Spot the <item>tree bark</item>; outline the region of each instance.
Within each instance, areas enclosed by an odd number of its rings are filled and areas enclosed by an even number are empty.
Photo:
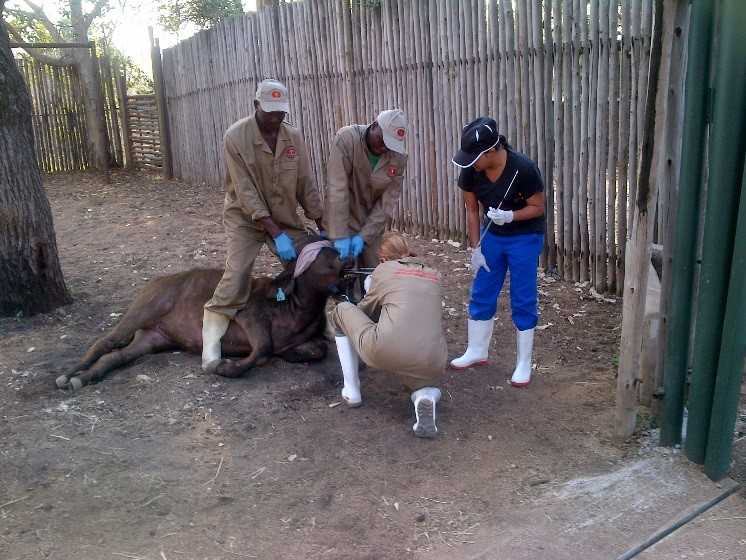
[[[65,285],[59,262],[51,210],[44,190],[36,158],[31,120],[31,104],[28,91],[13,59],[4,22],[0,22],[0,316],[46,312],[71,301]]]
[[[105,171],[109,169],[111,160],[105,118],[104,104],[97,59],[92,49],[75,49],[79,51],[74,56],[76,61],[75,66],[78,73],[83,90],[83,103],[85,107],[85,112],[88,148],[88,152],[91,157],[90,161],[92,166],[99,171]]]

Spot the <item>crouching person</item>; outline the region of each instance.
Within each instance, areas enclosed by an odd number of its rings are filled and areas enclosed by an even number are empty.
[[[411,399],[414,404],[416,419],[413,430],[417,437],[433,437],[437,434],[436,417],[436,405],[442,395],[437,385],[447,363],[447,347],[442,325],[442,314],[440,276],[438,272],[424,265],[412,256],[405,239],[399,235],[391,233],[384,236],[378,252],[380,262],[366,283],[367,293],[357,306],[347,302],[338,305],[332,315],[332,323],[336,330],[335,338],[344,379],[343,398],[349,407],[356,407],[362,403],[358,373],[359,357],[371,367],[395,373],[411,393]]]

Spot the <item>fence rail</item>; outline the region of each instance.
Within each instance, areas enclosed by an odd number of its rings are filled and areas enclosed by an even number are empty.
[[[622,291],[624,247],[636,185],[636,174],[646,96],[653,4],[648,0],[418,0],[404,1],[306,0],[286,2],[226,21],[163,52],[163,67],[175,175],[189,181],[220,185],[225,170],[221,155],[222,134],[232,122],[253,111],[252,99],[257,82],[270,76],[285,81],[291,92],[291,120],[300,127],[310,147],[313,168],[320,186],[324,185],[325,163],[335,131],[349,122],[371,122],[379,110],[399,106],[406,112],[412,126],[408,146],[410,156],[402,198],[393,225],[417,234],[463,239],[466,229],[465,213],[452,160],[462,125],[481,114],[493,115],[511,143],[537,161],[547,184],[548,224],[544,262],[568,280],[590,281],[598,291]]]

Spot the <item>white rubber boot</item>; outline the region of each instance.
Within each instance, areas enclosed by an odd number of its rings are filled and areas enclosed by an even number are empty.
[[[416,391],[411,394],[411,399],[414,404],[416,417],[416,421],[412,429],[417,437],[432,438],[436,436],[438,431],[436,424],[436,405],[439,401],[441,397],[441,392],[438,388],[426,387]]]
[[[455,369],[464,369],[474,366],[483,365],[487,363],[488,353],[495,319],[491,319],[482,321],[469,319],[468,324],[468,346],[466,351],[462,356],[451,361],[451,366]]]
[[[532,354],[534,339],[534,329],[523,330],[525,331],[516,330],[517,350],[517,360],[515,369],[510,382],[513,387],[525,387],[530,383],[532,371]]]
[[[348,337],[346,336],[335,336],[335,340],[342,371],[344,382],[344,386],[341,392],[341,396],[349,407],[359,407],[362,403],[360,388],[359,373],[359,358]]]
[[[211,372],[216,368],[221,359],[221,340],[228,328],[231,319],[225,315],[205,309],[203,315],[202,338],[202,369],[206,372]]]

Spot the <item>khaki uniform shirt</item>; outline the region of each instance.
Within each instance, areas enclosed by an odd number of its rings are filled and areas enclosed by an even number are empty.
[[[360,233],[366,243],[372,243],[383,234],[387,220],[391,218],[401,193],[403,176],[408,156],[390,151],[381,156],[374,170],[368,158],[370,154],[365,141],[365,133],[368,125],[350,125],[339,130],[333,143],[327,167],[327,175],[324,208],[324,226],[330,239],[337,239]]]
[[[301,230],[306,228],[296,209],[299,203],[309,219],[315,220],[323,216],[319,193],[312,176],[307,148],[299,131],[293,127],[283,123],[278,134],[276,149],[274,155],[260,132],[254,116],[238,120],[224,134],[224,155],[227,166],[224,210],[226,214],[235,209],[240,210],[256,229],[264,230],[258,220],[269,217],[282,229],[287,228]]]
[[[447,346],[442,323],[442,300],[439,273],[410,257],[396,261],[388,261],[379,265],[372,275],[371,288],[356,309],[350,303],[338,306],[340,323],[351,330],[366,330],[364,324],[355,325],[354,312],[360,310],[376,323],[375,333],[369,331],[362,337],[356,332],[347,334],[351,340],[360,342],[359,352],[364,361],[373,367],[417,378],[434,379],[444,371],[447,361]]]

